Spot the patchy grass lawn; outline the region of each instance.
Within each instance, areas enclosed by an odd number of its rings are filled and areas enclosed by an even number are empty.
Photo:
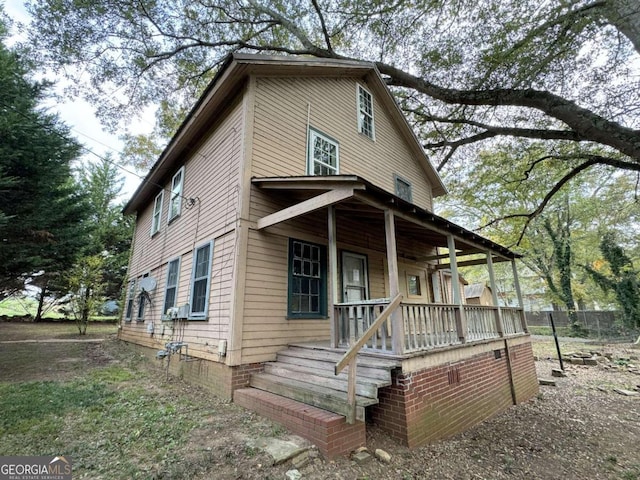
[[[65,324],[0,323],[0,432],[0,455],[68,455],[73,459],[73,479],[157,479],[236,478],[246,458],[269,466],[267,458],[245,445],[246,436],[284,435],[286,431],[268,421],[177,379],[167,380],[164,371],[112,335],[101,342],[50,342],[6,343],[7,337],[16,340],[50,337],[63,340],[76,336]]]
[[[24,322],[0,322],[0,341],[44,340],[49,339],[101,339],[111,334],[116,334],[118,329],[118,324],[107,322],[98,322],[92,321],[88,324],[86,335],[79,335],[75,322],[65,321],[67,322],[42,322],[38,323]]]
[[[288,437],[284,428],[181,380],[167,377],[159,362],[149,360],[107,332],[101,342],[65,342],[75,336],[65,324],[0,323],[0,455],[69,455],[73,461],[73,479],[107,480],[128,479],[250,480],[283,479],[291,463],[274,466],[265,454],[248,445],[248,440],[263,437]],[[302,469],[304,480],[345,479],[397,480],[402,479],[516,479],[539,480],[577,478],[623,480],[640,480],[640,399],[615,394],[613,388],[631,388],[640,377],[621,369],[605,370],[599,367],[569,366],[567,378],[558,379],[558,387],[544,387],[538,396],[448,440],[410,450],[394,442],[380,429],[368,427],[367,444],[370,451],[380,447],[392,455],[389,465],[373,459],[359,464],[346,457],[331,461],[313,456],[310,464]],[[534,342],[534,349],[541,358],[536,367],[545,377],[556,364],[546,358],[556,355],[552,339]],[[614,348],[621,353],[637,356],[640,352],[573,341],[563,343],[563,351]],[[8,337],[17,340],[36,337],[43,341],[48,334],[62,342],[3,343]]]

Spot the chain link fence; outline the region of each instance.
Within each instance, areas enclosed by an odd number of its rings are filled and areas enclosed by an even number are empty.
[[[640,330],[636,329],[630,329],[624,326],[622,320],[622,313],[619,311],[607,311],[586,310],[582,311],[576,311],[578,323],[590,337],[603,338],[638,338]],[[553,320],[556,327],[563,330],[571,325],[567,311],[529,311],[525,313],[527,325],[531,327],[552,327],[549,318],[549,314],[553,314]]]

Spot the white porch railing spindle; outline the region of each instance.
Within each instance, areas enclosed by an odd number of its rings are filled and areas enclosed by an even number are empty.
[[[404,330],[403,346],[406,353],[440,348],[461,343],[456,320],[456,316],[459,306],[448,304],[430,304],[402,303],[399,308],[402,315]],[[513,335],[525,333],[522,325],[520,308],[505,307],[466,305],[467,341],[478,341],[500,337],[502,335]],[[334,327],[339,334],[340,346],[351,346],[365,333],[389,303],[387,298],[360,302],[336,304],[334,317],[339,324]],[[387,319],[375,330],[362,348],[367,351],[383,353],[393,353],[393,326],[391,320]],[[503,333],[499,332],[496,320],[499,307],[501,311]]]

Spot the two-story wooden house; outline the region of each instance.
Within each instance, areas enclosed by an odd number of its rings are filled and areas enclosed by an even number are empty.
[[[365,443],[365,417],[411,447],[453,434],[538,393],[531,347],[521,309],[464,305],[457,265],[486,263],[493,283],[493,262],[514,261],[516,254],[433,213],[433,197],[445,194],[445,188],[374,65],[365,62],[236,54],[231,57],[199,100],[126,207],[124,213],[137,215],[128,291],[119,337],[141,346],[189,380],[273,418],[314,441],[327,456],[343,453]]]

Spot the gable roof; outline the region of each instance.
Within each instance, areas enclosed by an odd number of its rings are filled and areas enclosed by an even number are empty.
[[[323,77],[351,77],[365,79],[370,89],[392,118],[431,183],[434,197],[445,194],[447,190],[439,175],[429,160],[407,120],[403,114],[374,64],[369,62],[311,57],[275,56],[235,53],[228,58],[184,120],[171,140],[123,210],[124,214],[131,214],[140,209],[157,192],[158,186],[164,184],[168,175],[172,174],[184,157],[184,152],[188,152],[209,129],[212,121],[231,103],[244,86],[246,79],[252,74],[268,76]]]
[[[491,293],[491,288],[487,285],[483,283],[476,283],[474,284],[466,285],[464,289],[464,294],[465,298],[477,298],[481,297],[486,288]]]

